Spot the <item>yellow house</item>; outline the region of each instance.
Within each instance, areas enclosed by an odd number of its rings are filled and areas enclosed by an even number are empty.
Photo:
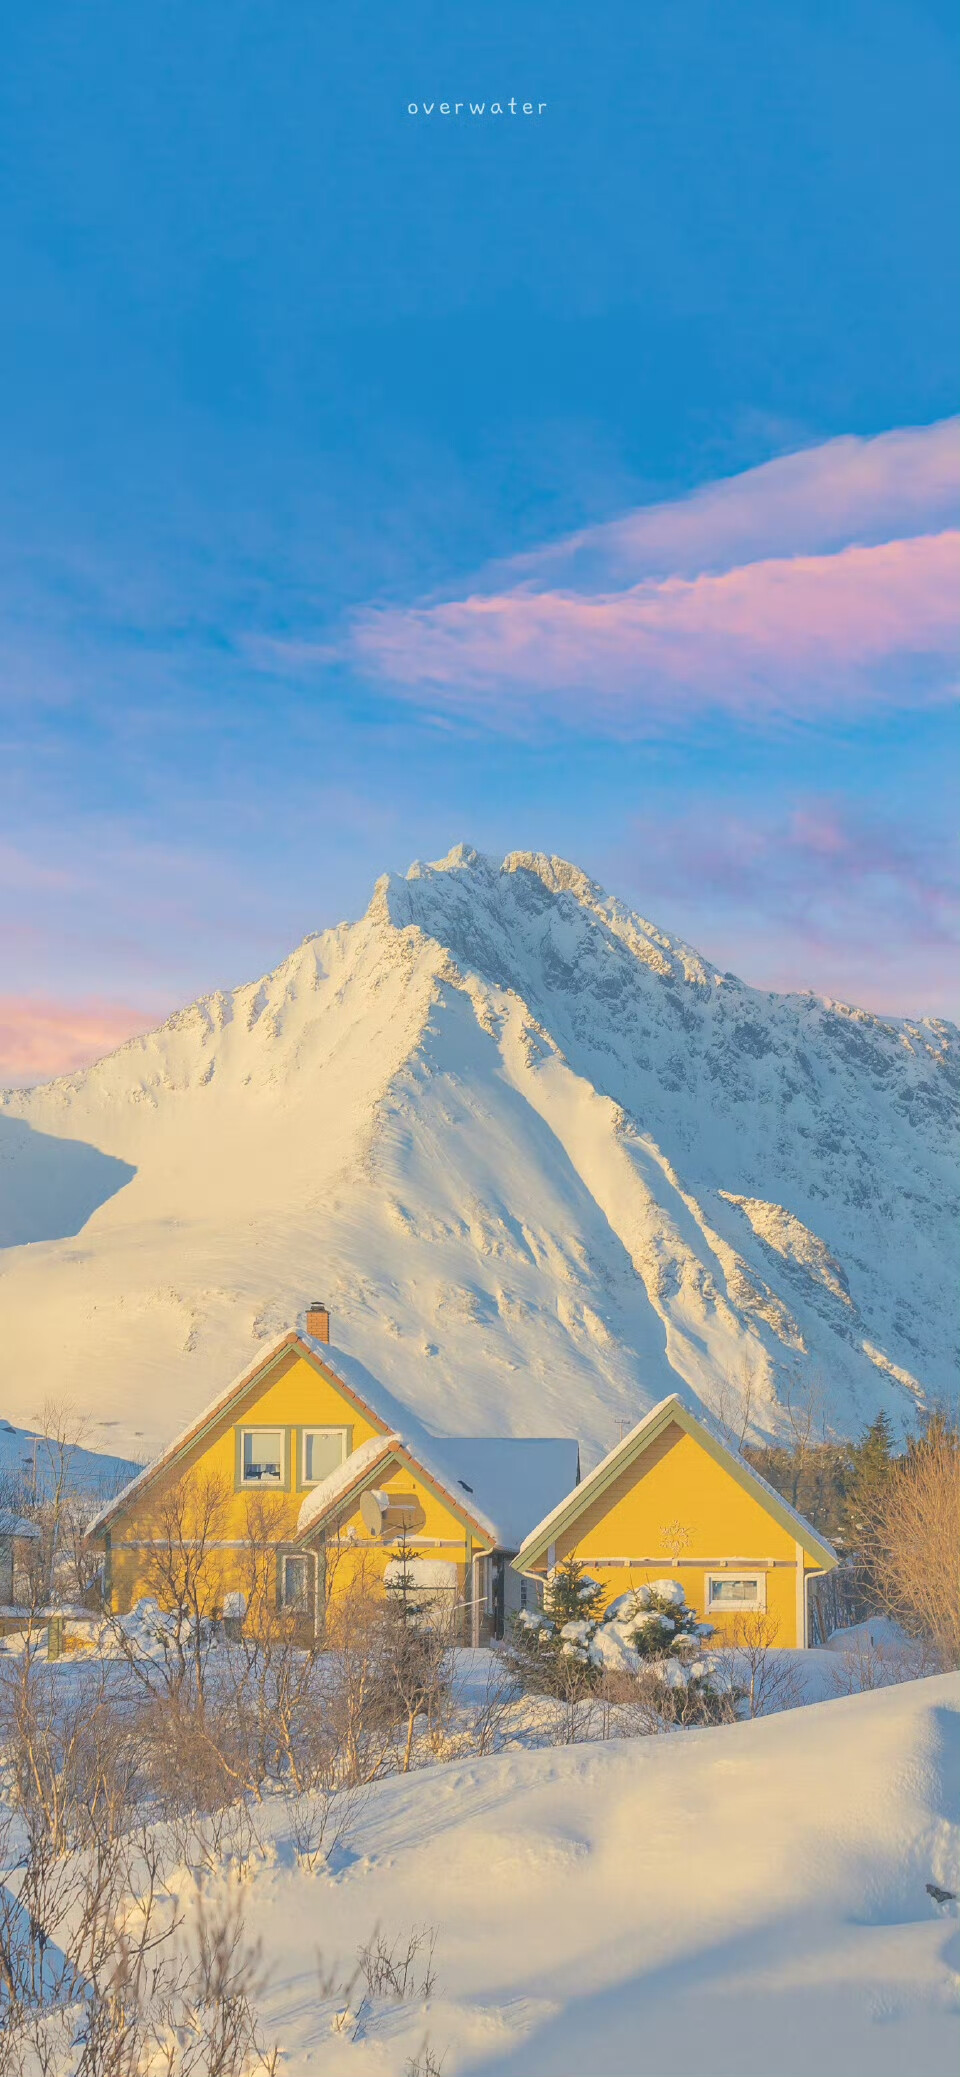
[[[688,1605],[722,1632],[739,1616],[762,1613],[767,1619],[769,1641],[780,1647],[806,1646],[808,1639],[808,1582],[814,1575],[832,1570],[838,1562],[834,1549],[752,1468],[674,1395],[663,1400],[528,1534],[515,1560],[516,1569],[543,1580],[557,1562],[574,1556],[613,1596],[658,1578],[670,1578],[682,1585]]]
[[[321,1628],[329,1594],[344,1592],[361,1572],[375,1580],[388,1574],[399,1549],[414,1551],[413,1579],[458,1615],[462,1633],[474,1640],[503,1633],[504,1622],[521,1603],[524,1585],[508,1563],[533,1520],[567,1491],[580,1472],[577,1443],[566,1439],[430,1438],[355,1359],[329,1346],[329,1314],[314,1303],[300,1328],[282,1335],[99,1513],[87,1534],[104,1548],[104,1597],[115,1612],[125,1612],[145,1596],[171,1604],[189,1578],[189,1598],[199,1614],[244,1613],[262,1599]]]

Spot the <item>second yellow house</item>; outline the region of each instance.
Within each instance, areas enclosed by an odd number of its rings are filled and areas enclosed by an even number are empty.
[[[722,1632],[740,1617],[763,1615],[767,1639],[777,1647],[805,1647],[809,1641],[809,1581],[837,1566],[835,1549],[703,1420],[692,1414],[677,1395],[661,1401],[526,1537],[514,1563],[541,1583],[558,1562],[575,1557],[606,1588],[608,1600],[655,1579],[669,1578],[682,1586],[687,1604]]]

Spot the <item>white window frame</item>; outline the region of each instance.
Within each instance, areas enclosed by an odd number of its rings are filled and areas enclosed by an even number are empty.
[[[288,1484],[288,1430],[280,1423],[257,1423],[243,1425],[239,1430],[239,1446],[238,1469],[239,1487],[249,1491],[270,1491],[277,1492],[285,1490]],[[277,1482],[248,1478],[245,1472],[245,1441],[247,1436],[270,1432],[280,1436],[280,1478]]]
[[[705,1576],[705,1614],[708,1619],[713,1615],[723,1616],[766,1611],[766,1571],[759,1568],[755,1570],[713,1571]],[[714,1602],[712,1595],[714,1583],[727,1583],[746,1582],[756,1580],[757,1590],[755,1598],[751,1600],[722,1601]]]
[[[324,1481],[307,1478],[306,1463],[308,1438],[319,1435],[327,1436],[335,1434],[341,1436],[342,1446],[341,1464],[345,1462],[350,1452],[350,1428],[346,1425],[330,1423],[332,1424],[312,1424],[300,1430],[300,1483],[302,1487],[310,1489]]]

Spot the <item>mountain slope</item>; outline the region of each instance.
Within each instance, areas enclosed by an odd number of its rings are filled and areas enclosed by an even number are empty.
[[[595,1456],[666,1390],[678,1387],[738,1420],[747,1399],[758,1431],[777,1428],[783,1399],[813,1398],[838,1428],[856,1427],[881,1405],[907,1420],[923,1397],[955,1389],[949,1245],[957,1171],[953,1151],[957,1031],[939,1022],[891,1022],[815,998],[754,992],[621,906],[565,862],[516,853],[499,865],[461,847],[439,865],[380,880],[365,918],[308,940],[262,982],[204,1000],[85,1072],[0,1099],[0,1304],[5,1354],[4,1413],[27,1420],[48,1392],[82,1401],[102,1426],[102,1446],[136,1456],[162,1439],[315,1294],[331,1303],[335,1334],[429,1423],[452,1431],[576,1432]]]

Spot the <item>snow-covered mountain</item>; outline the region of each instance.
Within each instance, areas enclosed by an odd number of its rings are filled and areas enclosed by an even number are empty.
[[[334,1335],[437,1431],[578,1434],[588,1463],[670,1388],[736,1419],[748,1392],[756,1432],[776,1431],[785,1399],[818,1404],[837,1430],[855,1429],[882,1405],[901,1423],[926,1399],[955,1390],[953,1259],[957,1029],[938,1021],[890,1021],[809,995],[780,996],[753,990],[613,900],[569,863],[520,853],[498,863],[461,847],[439,864],[380,879],[363,920],[310,938],[264,980],[201,1001],[86,1071],[0,1098],[0,1312],[3,1354],[1,1413],[28,1422],[48,1395],[84,1405],[100,1449],[142,1458],[316,1296],[331,1305]]]

